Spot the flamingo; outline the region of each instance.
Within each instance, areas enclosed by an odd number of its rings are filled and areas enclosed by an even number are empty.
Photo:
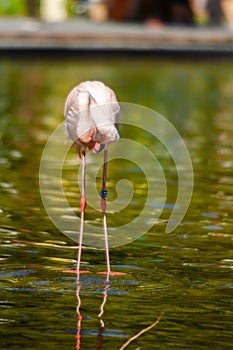
[[[111,273],[109,254],[106,214],[106,202],[107,190],[106,186],[107,176],[107,169],[108,151],[109,145],[119,140],[119,133],[118,133],[120,114],[120,108],[115,93],[108,87],[100,81],[86,81],[73,88],[67,97],[64,110],[65,123],[68,136],[73,142],[81,159],[81,188],[80,209],[81,215],[80,222],[79,243],[77,261],[77,280],[79,280],[82,245],[84,222],[84,217],[86,204],[85,191],[86,154],[87,148],[94,154],[104,150],[103,176],[102,179],[101,202],[104,236],[105,242],[106,264],[107,268],[106,275],[107,282]]]

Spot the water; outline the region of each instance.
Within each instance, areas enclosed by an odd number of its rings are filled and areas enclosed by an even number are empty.
[[[210,349],[230,349],[232,345],[232,249],[233,227],[232,213],[233,193],[233,107],[232,98],[233,64],[229,62],[189,62],[122,60],[98,60],[94,59],[69,61],[13,60],[0,62],[1,79],[0,86],[0,193],[0,252],[1,266],[0,311],[1,349],[71,349],[80,348],[77,333],[81,335],[81,349],[120,349],[127,340],[154,322],[162,314],[159,323],[130,343],[126,349]],[[165,233],[167,223],[174,206],[177,190],[177,173],[173,161],[162,145],[156,142],[157,156],[166,176],[168,191],[165,206],[157,221],[148,232],[130,244],[110,249],[112,270],[126,273],[122,276],[111,277],[109,286],[105,281],[105,277],[96,273],[105,269],[104,251],[84,248],[82,259],[82,269],[93,273],[82,275],[79,296],[81,300],[80,312],[83,320],[77,320],[77,304],[75,275],[65,271],[75,269],[76,264],[77,244],[59,231],[48,218],[40,198],[38,173],[42,151],[50,135],[63,120],[64,99],[69,91],[77,82],[89,79],[100,79],[109,84],[117,93],[119,100],[143,105],[155,109],[166,117],[177,129],[185,141],[192,159],[194,172],[194,189],[191,204],[181,224],[171,233]],[[108,213],[108,226],[116,226],[131,220],[137,215],[145,204],[148,188],[145,175],[132,161],[120,159],[109,162],[109,199],[116,199],[116,185],[120,178],[127,178],[134,186],[134,195],[131,203],[119,213]],[[69,205],[79,214],[79,194],[77,186],[77,169],[79,165],[75,152],[71,149],[64,166],[64,181]],[[155,141],[133,129],[129,130],[124,125],[121,130],[122,137],[128,134],[150,147]],[[95,208],[87,206],[87,222],[101,226],[101,214]],[[87,183],[91,183],[97,162],[96,157],[88,167]],[[57,201],[56,184],[51,183],[51,196]],[[101,318],[105,327],[98,318],[101,306],[105,302]],[[161,208],[155,197],[154,213]],[[98,191],[101,170],[97,173]],[[159,185],[159,178],[149,180]]]

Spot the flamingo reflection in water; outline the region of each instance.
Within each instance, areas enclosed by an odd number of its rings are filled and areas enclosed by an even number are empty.
[[[80,205],[81,213],[78,254],[77,263],[77,281],[79,281],[81,256],[83,233],[85,206],[86,208],[85,188],[86,149],[93,153],[98,153],[104,149],[104,158],[101,197],[101,203],[105,243],[106,258],[107,272],[106,270],[107,281],[109,280],[109,276],[115,274],[120,274],[111,272],[109,255],[109,251],[106,218],[106,201],[107,191],[106,187],[108,151],[109,145],[119,140],[119,135],[118,131],[120,114],[120,107],[118,103],[114,92],[108,87],[101,82],[97,81],[87,81],[81,83],[70,92],[66,100],[64,112],[66,123],[67,134],[76,147],[82,163],[81,167],[82,180]]]
[[[100,310],[98,315],[99,325],[98,340],[96,349],[101,350],[103,345],[104,339],[104,330],[105,325],[103,320],[104,310],[108,295],[108,291],[110,287],[110,284],[106,280],[105,286],[103,290],[103,297],[102,302],[100,306]],[[81,304],[80,289],[80,284],[77,284],[77,314],[78,322],[77,320],[76,342],[76,349],[81,349],[82,345],[81,339],[82,335],[82,320],[83,318],[80,311]],[[137,333],[130,337],[119,349],[119,350],[123,350],[128,347],[131,343],[140,337],[140,336],[149,331],[153,328],[158,325],[163,316],[164,313],[162,312],[153,323],[150,324],[146,327],[142,329]]]
[[[103,320],[104,310],[105,305],[107,300],[108,292],[110,285],[109,283],[106,283],[104,288],[103,291],[103,297],[101,305],[100,305],[98,317],[99,323],[99,325],[98,338],[96,350],[100,350],[102,349],[104,334],[104,329],[105,325]],[[80,284],[77,284],[77,289],[76,293],[77,297],[77,320],[76,341],[76,349],[81,349],[82,341],[81,343],[82,333],[82,323],[83,317],[80,310],[81,304],[80,287],[81,289]]]

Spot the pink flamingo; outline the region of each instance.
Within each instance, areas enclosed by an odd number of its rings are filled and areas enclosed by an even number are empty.
[[[101,198],[101,202],[104,232],[107,270],[106,275],[108,280],[111,273],[108,242],[106,215],[106,201],[107,191],[106,187],[107,171],[108,149],[110,144],[118,141],[119,137],[118,131],[120,114],[120,108],[114,92],[108,87],[101,82],[97,81],[86,81],[75,87],[69,94],[66,100],[64,112],[66,123],[67,132],[69,137],[77,147],[77,151],[81,159],[82,164],[81,167],[82,171],[81,182],[81,197],[80,201],[81,217],[80,224],[79,245],[77,263],[77,280],[79,280],[82,244],[84,220],[84,216],[86,204],[85,193],[85,172],[86,164],[85,160],[87,147],[93,153],[97,153],[104,149],[104,159]]]

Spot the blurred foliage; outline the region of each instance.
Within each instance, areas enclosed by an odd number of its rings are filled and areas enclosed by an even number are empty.
[[[24,0],[0,0],[0,15],[10,16],[13,15],[24,15],[22,16],[30,15],[31,11],[39,15],[39,2],[40,1],[36,0],[33,5],[33,1]],[[66,2],[67,12],[69,17],[74,17],[81,14],[79,13],[82,9],[80,9],[78,4],[75,0],[67,0]]]
[[[0,15],[26,15],[26,3],[25,1],[11,0],[1,0],[0,3]]]

